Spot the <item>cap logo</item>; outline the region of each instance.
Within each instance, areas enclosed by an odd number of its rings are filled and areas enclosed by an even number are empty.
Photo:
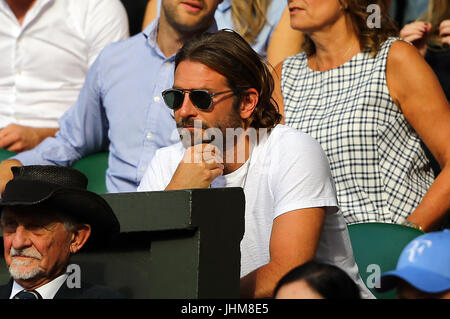
[[[409,253],[408,260],[410,262],[415,262],[415,260],[416,256],[420,256],[423,252],[425,248],[433,246],[432,245],[432,241],[428,240],[421,239],[417,239],[412,242],[410,248],[405,251]]]

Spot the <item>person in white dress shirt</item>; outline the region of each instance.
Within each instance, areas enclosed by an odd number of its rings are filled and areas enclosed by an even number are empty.
[[[76,101],[87,71],[99,53],[108,43],[128,38],[128,20],[125,9],[119,0],[0,0],[0,95],[0,147],[15,152],[19,152],[33,148],[48,136],[53,136],[58,129],[58,119]]]

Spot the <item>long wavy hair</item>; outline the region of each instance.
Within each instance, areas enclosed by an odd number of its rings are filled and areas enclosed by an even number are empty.
[[[445,20],[450,19],[450,4],[449,0],[430,0],[428,10],[426,14],[420,18],[420,20],[432,23],[432,27],[428,37],[428,44],[433,48],[444,48],[448,49],[448,45],[442,43],[441,38],[439,34],[439,27],[442,21]]]
[[[270,4],[271,0],[231,0],[231,7],[232,19],[235,26],[235,30],[246,40],[250,43],[254,43],[256,38],[266,23],[266,17],[268,8]],[[284,0],[272,0],[275,1],[286,1]]]
[[[278,124],[281,120],[281,115],[278,111],[277,103],[272,98],[272,93],[274,89],[274,80],[268,68],[262,59],[239,34],[231,30],[224,29],[214,33],[204,33],[193,38],[184,44],[175,56],[175,70],[182,61],[187,60],[202,63],[222,75],[227,79],[228,85],[235,93],[239,100],[239,102],[245,89],[252,88],[256,89],[259,95],[259,99],[254,111],[250,118],[246,122],[246,128],[251,127],[256,129],[263,128],[271,128]]]
[[[339,0],[342,6],[346,16],[350,21],[355,33],[359,40],[362,51],[367,52],[374,56],[378,53],[382,45],[389,37],[398,36],[399,31],[395,23],[390,16],[389,13],[390,0]],[[372,13],[371,11],[367,12],[368,5],[378,5],[380,9],[380,20],[381,28],[369,28],[368,21]],[[309,36],[305,35],[305,40],[303,46],[305,53],[309,56],[313,55],[316,51],[314,43]]]

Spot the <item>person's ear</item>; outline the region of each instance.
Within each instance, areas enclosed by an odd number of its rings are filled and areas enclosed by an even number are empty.
[[[72,236],[72,240],[70,244],[70,251],[73,255],[74,254],[80,250],[84,245],[88,239],[91,233],[91,226],[88,224],[83,224],[77,228],[74,232]]]
[[[246,120],[250,118],[253,113],[254,112],[259,100],[259,95],[257,90],[253,88],[250,88],[245,90],[242,94],[241,102],[240,107],[240,115],[241,119]]]

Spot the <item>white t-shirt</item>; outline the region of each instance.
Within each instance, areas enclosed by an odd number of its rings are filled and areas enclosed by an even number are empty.
[[[0,91],[0,129],[12,123],[35,127],[58,127],[58,119],[76,100],[81,89],[88,69],[104,46],[111,42],[128,38],[128,20],[125,9],[119,0],[38,0],[27,13],[21,26],[5,0],[0,0]]]
[[[316,207],[326,207],[326,216],[316,255],[316,260],[335,265],[346,271],[361,288],[362,296],[366,298],[373,297],[360,278],[354,258],[346,223],[337,207],[336,193],[327,158],[319,144],[311,137],[292,128],[282,125],[277,125],[266,139],[262,139],[253,149],[251,156],[238,170],[215,179],[210,187],[243,187],[246,201],[245,210],[245,232],[241,244],[241,277],[270,262],[269,245],[274,218],[294,210]],[[157,151],[139,186],[137,191],[152,191],[165,190],[185,152],[181,142]]]

